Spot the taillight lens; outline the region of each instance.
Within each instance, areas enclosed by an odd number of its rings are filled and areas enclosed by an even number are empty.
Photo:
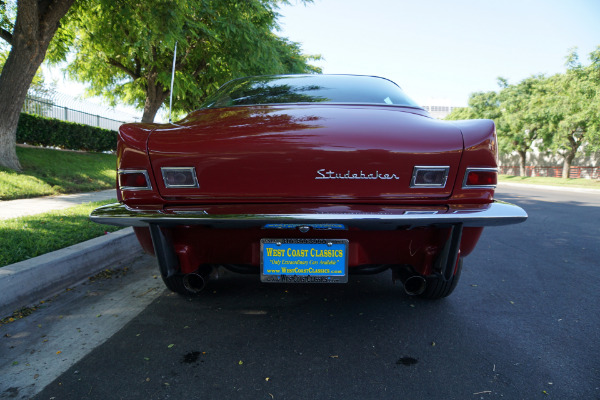
[[[170,188],[198,188],[199,186],[196,175],[195,168],[193,167],[162,167],[161,170],[165,187]]]
[[[147,171],[143,170],[119,170],[118,173],[119,182],[119,186],[121,190],[151,190],[152,188]]]
[[[445,187],[449,171],[449,166],[414,166],[410,187],[439,188]]]
[[[486,189],[491,188],[495,188],[497,184],[497,169],[493,168],[467,168],[464,179],[463,184],[463,188],[473,188],[471,189],[484,188]]]

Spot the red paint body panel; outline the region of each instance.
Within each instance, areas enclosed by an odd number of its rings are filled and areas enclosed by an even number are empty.
[[[451,166],[449,182],[455,182],[463,147],[461,131],[453,125],[409,112],[399,107],[371,106],[299,105],[295,106],[261,106],[199,111],[191,115],[178,126],[152,132],[148,144],[154,175],[160,176],[160,167],[195,166],[200,187],[189,189],[166,188],[159,179],[158,189],[163,198],[170,200],[203,202],[226,201],[305,201],[338,199],[345,201],[382,201],[412,199],[442,199],[451,196],[452,184],[442,189],[420,188],[409,188],[414,165],[436,165]],[[392,179],[355,180],[339,179],[314,179],[336,175],[325,175],[330,171],[343,176],[378,174]]]
[[[151,166],[147,151],[147,144],[148,138],[153,129],[161,125],[153,124],[124,124],[119,129],[117,149],[117,170],[125,170],[130,169],[151,171]],[[129,204],[150,204],[155,203],[162,204],[163,202],[157,191],[127,191],[117,190],[117,196],[119,201]],[[149,175],[152,187],[156,188],[157,182],[150,173]]]
[[[486,168],[497,168],[497,161],[498,148],[495,127],[493,121],[487,120],[470,120],[468,121],[458,121],[454,122],[461,130],[463,134],[465,146],[465,150],[458,175],[462,178],[456,181],[454,189],[452,203],[456,202],[460,203],[465,201],[472,202],[478,201],[485,203],[493,201],[494,189],[462,189],[466,169],[479,167]]]

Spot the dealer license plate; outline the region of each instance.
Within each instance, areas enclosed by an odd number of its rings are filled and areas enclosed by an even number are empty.
[[[348,246],[348,240],[344,239],[261,239],[261,282],[291,283],[346,283],[348,279],[347,268]]]

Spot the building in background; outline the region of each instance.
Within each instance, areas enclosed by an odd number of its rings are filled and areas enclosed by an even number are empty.
[[[439,119],[443,119],[453,110],[458,108],[462,108],[464,107],[445,105],[423,105],[422,107],[426,110],[435,118]]]

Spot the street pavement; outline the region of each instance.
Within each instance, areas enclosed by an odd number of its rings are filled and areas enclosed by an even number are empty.
[[[400,287],[392,285],[387,274],[354,277],[348,285],[263,285],[252,276],[226,275],[211,283],[207,291],[190,302],[163,289],[153,257],[144,256],[132,265],[124,278],[102,281],[103,287],[81,286],[78,298],[66,292],[28,318],[0,328],[0,398],[141,398],[148,399],[181,398],[315,399],[348,398],[464,399],[468,398],[551,399],[600,398],[599,327],[600,278],[597,261],[600,257],[600,197],[594,192],[577,193],[500,185],[497,198],[522,205],[531,216],[525,224],[487,229],[474,253],[467,258],[459,287],[450,297],[438,302],[421,301],[404,295]]]

